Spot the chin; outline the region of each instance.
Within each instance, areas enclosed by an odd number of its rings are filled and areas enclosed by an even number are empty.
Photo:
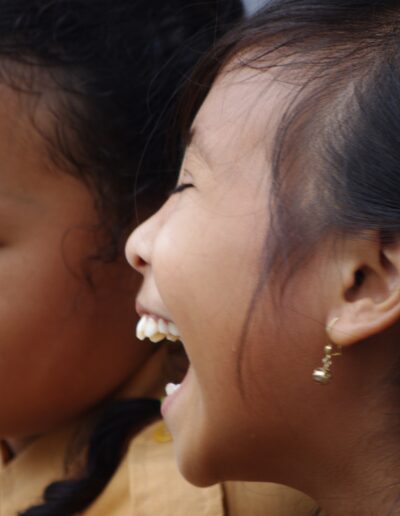
[[[201,468],[196,465],[190,464],[192,465],[182,464],[182,466],[178,460],[178,467],[182,475],[188,482],[197,487],[201,488],[205,488],[211,486],[220,482],[221,480],[217,475],[213,474],[210,475],[210,472],[205,471]]]
[[[215,465],[215,459],[208,461],[206,459],[206,454],[197,452],[191,445],[185,453],[175,447],[176,457],[178,468],[185,479],[190,483],[197,487],[204,488],[218,483],[224,480],[220,475],[219,469]]]

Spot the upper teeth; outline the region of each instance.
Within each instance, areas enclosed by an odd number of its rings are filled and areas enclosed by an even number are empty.
[[[159,342],[164,339],[171,341],[175,341],[179,340],[180,336],[179,332],[175,324],[159,318],[157,319],[152,316],[147,315],[143,315],[137,324],[136,329],[136,335],[139,340],[143,340],[148,337],[153,342]]]

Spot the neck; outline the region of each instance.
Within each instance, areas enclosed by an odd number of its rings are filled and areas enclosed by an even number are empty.
[[[371,411],[367,410],[364,416],[354,411],[352,415],[342,422],[342,427],[337,430],[337,435],[321,442],[319,450],[324,450],[311,458],[311,454],[304,453],[303,464],[308,464],[309,468],[305,476],[305,470],[298,472],[296,487],[309,494],[317,501],[319,506],[330,516],[365,516],[390,515],[400,513],[400,467],[399,463],[400,451],[400,442],[397,431],[398,425],[393,416],[387,416],[388,429],[378,429],[366,423],[365,419],[373,420],[373,411],[371,407]],[[387,413],[395,414],[394,410],[387,409]]]
[[[343,360],[337,363],[334,380],[327,386],[310,392],[309,399],[314,401],[309,406],[303,403],[296,422],[295,432],[291,434],[290,448],[286,456],[290,462],[282,473],[289,474],[290,478],[280,478],[281,483],[286,483],[312,496],[330,516],[370,516],[400,514],[400,446],[398,406],[399,392],[398,381],[389,374],[393,371],[393,357],[398,356],[398,335],[391,340],[381,341],[377,340],[366,342],[347,351]]]
[[[314,496],[321,508],[330,516],[357,515],[370,516],[399,514],[400,508],[400,502],[399,469],[397,465],[394,469],[380,461],[366,463],[362,466],[353,465],[347,472],[345,463],[343,468],[336,468],[336,473],[321,479],[314,491]],[[366,460],[369,455],[365,455]]]
[[[279,483],[285,483],[309,495],[324,512],[322,514],[332,516],[376,516],[400,514],[400,468],[398,462],[400,451],[397,446],[391,449],[386,443],[382,445],[381,454],[374,452],[374,441],[369,439],[365,439],[363,444],[353,443],[353,453],[345,445],[341,451],[337,450],[337,457],[331,461],[319,458],[311,463],[310,457],[305,454],[298,471],[293,471],[291,478],[279,479]],[[379,449],[380,444],[375,444],[375,452]],[[367,451],[370,446],[371,452]]]

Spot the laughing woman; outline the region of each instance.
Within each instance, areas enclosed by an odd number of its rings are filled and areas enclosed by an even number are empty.
[[[173,435],[177,462],[186,479],[202,487],[228,479],[281,482],[309,493],[332,516],[400,515],[399,361],[400,357],[400,4],[394,1],[275,0],[241,30],[226,38],[196,77],[187,128],[187,146],[177,186],[164,206],[131,236],[126,251],[131,264],[145,276],[138,300],[139,313],[175,323],[192,364],[181,386],[172,386],[161,410]]]

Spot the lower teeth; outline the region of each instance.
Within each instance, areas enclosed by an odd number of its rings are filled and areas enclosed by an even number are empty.
[[[165,388],[165,391],[167,395],[168,396],[172,395],[174,392],[180,388],[180,384],[168,383]]]

